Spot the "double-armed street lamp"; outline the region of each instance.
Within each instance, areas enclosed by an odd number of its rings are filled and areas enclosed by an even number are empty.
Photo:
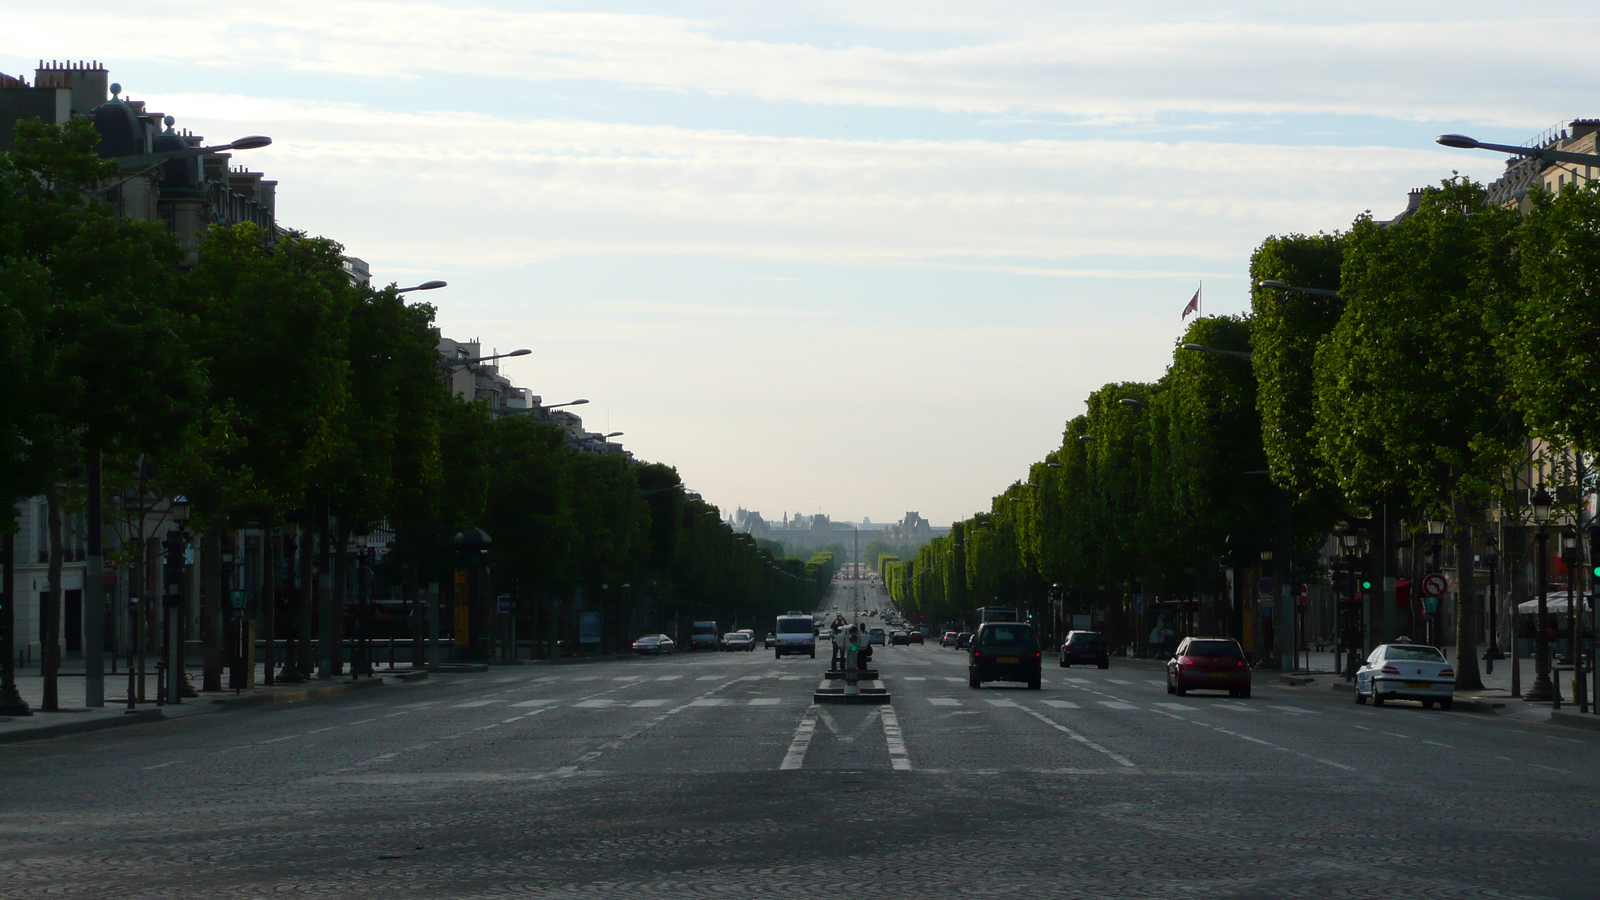
[[[248,135],[225,144],[202,147],[187,147],[174,150],[115,157],[114,160],[122,171],[136,170],[131,174],[109,185],[87,192],[91,196],[105,194],[128,182],[147,174],[173,161],[216,153],[262,148],[273,144],[270,137],[259,135]],[[114,94],[120,92],[120,85],[114,84],[110,87]],[[165,123],[170,127],[173,123],[173,117],[168,116]]]
[[[1600,154],[1572,152],[1550,148],[1530,147],[1482,142],[1468,136],[1459,134],[1446,134],[1435,137],[1437,144],[1457,149],[1481,149],[1501,152],[1526,157],[1548,163],[1562,162],[1590,166],[1600,165]]]
[[[443,288],[448,286],[447,281],[437,280],[430,280],[414,286],[402,288],[396,288],[394,293],[401,294],[417,291],[428,291]]]
[[[1333,290],[1292,285],[1278,280],[1264,280],[1257,283],[1257,286],[1267,289],[1338,299],[1343,299],[1337,292]]]
[[[531,349],[523,348],[505,353],[458,359],[444,359],[440,361],[440,368],[447,373],[454,369],[472,366],[481,363],[497,359],[526,356],[532,353]]]

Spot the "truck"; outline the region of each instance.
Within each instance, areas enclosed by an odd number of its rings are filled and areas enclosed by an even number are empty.
[[[718,650],[721,646],[721,632],[716,621],[695,621],[691,626],[689,649],[694,650],[703,649]]]
[[[784,655],[803,654],[816,658],[816,626],[811,615],[803,612],[792,611],[784,615],[777,616],[775,626],[775,659],[781,659]]]
[[[978,626],[990,622],[1019,622],[1017,607],[1008,607],[989,606],[978,608],[975,612]]]

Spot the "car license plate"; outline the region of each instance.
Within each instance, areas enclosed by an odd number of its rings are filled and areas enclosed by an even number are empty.
[[[1211,677],[1228,677],[1231,673],[1224,671],[1214,671],[1206,673]]]
[[[1433,684],[1426,682],[1405,682],[1405,687],[1408,689],[1420,689],[1427,690],[1433,688]]]
[[[1015,657],[999,657],[996,662],[1003,664],[1018,664],[1019,658]]]

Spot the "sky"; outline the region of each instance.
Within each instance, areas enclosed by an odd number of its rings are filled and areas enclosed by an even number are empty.
[[[972,514],[1054,448],[1091,391],[1108,382],[1157,380],[1170,362],[1185,303],[1202,286],[1205,315],[1246,311],[1248,255],[1267,235],[1340,230],[1365,211],[1387,219],[1404,207],[1407,191],[1460,173],[1487,182],[1504,170],[1502,156],[1436,146],[1440,132],[1515,145],[1571,118],[1600,115],[1585,48],[1600,40],[1600,11],[1476,2],[1230,3],[1047,0],[527,2],[283,0],[270,4],[0,0],[0,72],[31,78],[38,60],[99,60],[133,98],[213,142],[266,133],[275,143],[234,158],[278,181],[279,224],[338,240],[384,284],[446,279],[450,287],[426,295],[446,336],[531,352],[503,370],[549,403],[586,397],[585,427],[615,431],[637,458],[676,465],[688,485],[721,507],[891,522],[912,509],[939,525]]]

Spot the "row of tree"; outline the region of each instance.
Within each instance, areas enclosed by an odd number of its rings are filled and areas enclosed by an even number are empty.
[[[1150,598],[1208,595],[1218,602],[1202,606],[1202,627],[1227,627],[1221,568],[1247,564],[1275,545],[1295,555],[1276,571],[1310,577],[1313,551],[1337,525],[1390,535],[1387,524],[1446,520],[1457,545],[1458,584],[1472,585],[1471,541],[1485,532],[1487,511],[1527,505],[1506,489],[1532,456],[1565,454],[1579,462],[1556,471],[1532,462],[1574,506],[1587,491],[1583,461],[1600,447],[1600,193],[1593,185],[1530,193],[1520,208],[1489,204],[1482,186],[1457,177],[1425,191],[1415,212],[1390,225],[1362,216],[1340,234],[1273,236],[1251,257],[1252,311],[1246,316],[1200,318],[1189,326],[1164,376],[1154,383],[1109,383],[1089,396],[1085,413],[1067,422],[1061,445],[979,512],[908,560],[890,563],[884,574],[897,600],[938,620],[959,620],[970,599],[1043,600],[1054,584],[1071,605],[1115,611],[1136,591]],[[1474,590],[1456,592],[1462,683],[1478,679],[1473,645],[1482,624]],[[1382,566],[1390,551],[1379,547],[1373,565]],[[1309,294],[1261,282],[1318,289]]]
[[[452,584],[452,540],[481,526],[492,538],[495,589],[531,596],[611,596],[601,586],[629,584],[660,607],[732,620],[811,606],[832,576],[832,559],[776,559],[724,524],[715,508],[684,488],[672,467],[576,450],[559,426],[524,415],[492,417],[484,405],[454,398],[446,389],[432,307],[351,280],[338,243],[295,233],[277,237],[249,224],[212,228],[191,266],[161,224],[127,220],[98,196],[117,168],[94,153],[100,137],[84,119],[63,124],[19,123],[14,148],[0,158],[0,361],[8,375],[0,384],[0,491],[12,511],[0,528],[14,532],[16,502],[42,495],[48,507],[51,588],[41,610],[48,706],[59,659],[61,578],[67,523],[103,471],[106,514],[126,518],[122,541],[106,557],[128,567],[135,597],[159,595],[154,537],[144,534],[147,516],[181,494],[188,502],[190,528],[201,536],[201,563],[220,557],[224,537],[248,527],[268,534],[265,595],[290,594],[287,621],[274,621],[274,602],[264,603],[268,633],[309,639],[314,604],[320,607],[325,652],[331,637],[335,672],[342,599],[349,593],[351,535],[384,524],[396,535],[381,572],[411,592],[420,583]],[[205,590],[211,613],[200,639],[216,645],[219,591]],[[318,588],[314,555],[333,565],[333,589]],[[307,674],[312,664],[308,639],[286,663]]]

